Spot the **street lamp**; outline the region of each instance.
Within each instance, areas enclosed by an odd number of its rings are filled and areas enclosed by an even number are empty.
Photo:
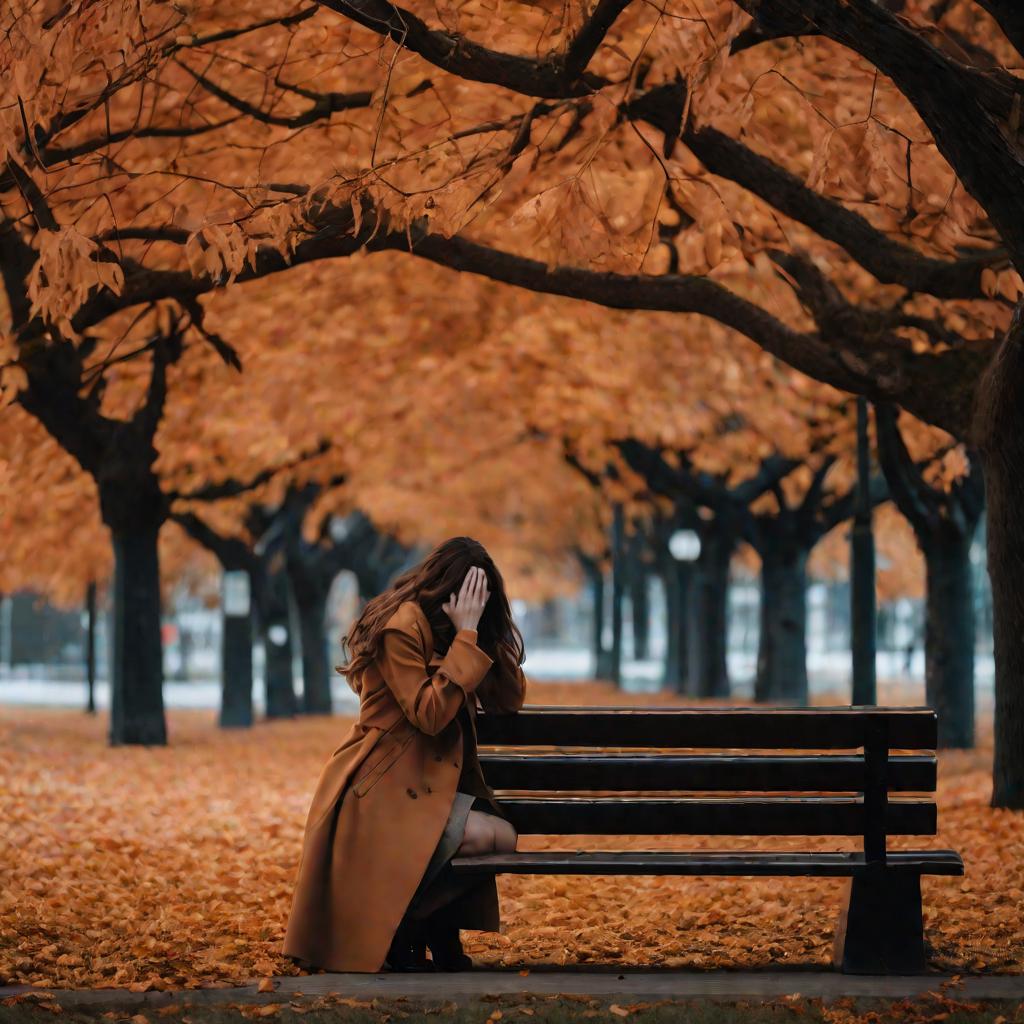
[[[669,537],[668,546],[670,553],[676,561],[689,562],[697,561],[701,552],[701,543],[699,535],[695,531],[688,529],[681,529],[676,531]]]

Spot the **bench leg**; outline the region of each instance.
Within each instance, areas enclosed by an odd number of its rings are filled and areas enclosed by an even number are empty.
[[[918,974],[927,972],[927,964],[924,947],[919,873],[888,869],[870,864],[866,869],[848,880],[844,903],[836,929],[833,951],[834,964],[846,974]]]

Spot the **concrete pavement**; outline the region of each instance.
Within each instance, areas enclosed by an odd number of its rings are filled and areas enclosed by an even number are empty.
[[[1024,1000],[1024,974],[968,976],[957,979],[941,974],[913,976],[857,976],[825,971],[761,971],[595,970],[577,969],[570,971],[541,969],[528,972],[481,970],[450,974],[323,974],[274,978],[275,991],[259,993],[255,982],[251,986],[142,993],[119,989],[96,989],[83,991],[34,989],[30,986],[0,987],[0,999],[32,990],[67,1007],[155,1008],[173,1003],[209,1004],[285,1002],[297,997],[336,996],[363,1000],[378,999],[472,1002],[483,997],[572,995],[622,1002],[698,999],[764,1001],[797,996],[830,1000],[848,997],[903,999],[941,992],[960,1000]]]

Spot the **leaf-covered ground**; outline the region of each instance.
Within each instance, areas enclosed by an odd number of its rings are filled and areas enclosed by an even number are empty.
[[[249,983],[253,978],[301,973],[279,954],[306,811],[320,769],[350,722],[342,717],[263,723],[248,731],[220,732],[208,712],[171,711],[168,748],[106,747],[106,720],[71,710],[7,709],[0,721],[0,982],[62,987],[188,988]],[[501,876],[504,933],[465,933],[467,948],[480,965],[528,968],[540,964],[606,963],[704,968],[827,965],[842,888],[841,880],[620,877]],[[978,750],[940,755],[940,835],[923,843],[960,850],[967,866],[966,878],[926,878],[922,886],[933,967],[955,973],[1024,971],[1024,814],[989,808],[991,747],[985,735]],[[663,695],[625,697],[604,684],[533,684],[531,703],[668,703]],[[752,843],[745,838],[640,838],[617,843],[638,848],[736,848]],[[553,840],[521,839],[521,850],[572,843],[571,848],[609,848],[615,840],[605,837]],[[808,839],[761,841],[762,848],[809,848]],[[844,848],[825,840],[821,848]]]

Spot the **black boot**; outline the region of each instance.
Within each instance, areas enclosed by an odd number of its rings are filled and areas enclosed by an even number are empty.
[[[435,968],[426,955],[426,947],[425,930],[422,922],[402,919],[393,937],[386,959],[387,964],[392,971],[405,972],[430,971]]]
[[[463,950],[457,925],[447,922],[440,914],[428,919],[425,937],[432,956],[435,969],[443,971],[462,971],[471,969],[473,965],[472,960]]]

